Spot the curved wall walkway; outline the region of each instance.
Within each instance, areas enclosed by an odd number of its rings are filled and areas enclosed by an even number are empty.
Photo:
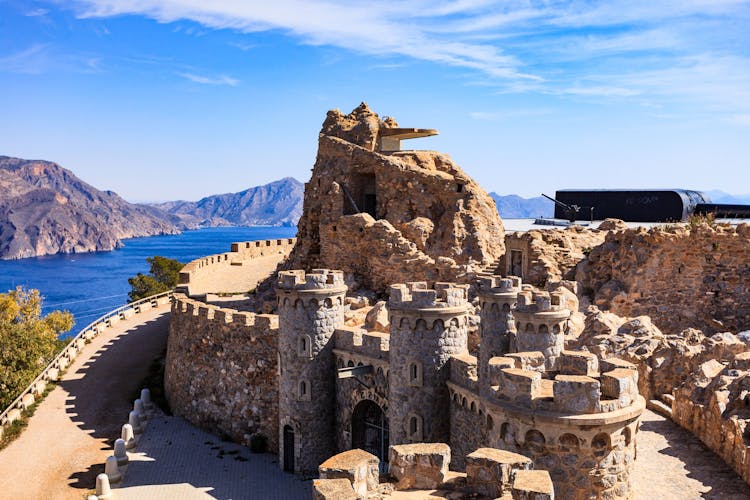
[[[111,455],[113,440],[119,436],[122,423],[126,421],[134,398],[151,363],[165,349],[169,322],[169,301],[152,310],[142,312],[111,327],[101,329],[100,333],[81,349],[80,353],[60,379],[59,384],[40,404],[21,436],[0,453],[0,498],[57,499],[80,499],[94,487],[96,474],[103,472],[106,457]]]

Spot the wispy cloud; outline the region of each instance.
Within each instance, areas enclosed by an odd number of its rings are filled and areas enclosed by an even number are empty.
[[[178,73],[178,76],[180,76],[195,83],[206,85],[224,85],[233,87],[239,85],[240,81],[238,79],[224,75],[214,76],[199,75],[191,73]]]
[[[101,58],[95,56],[84,54],[60,52],[57,48],[50,44],[44,43],[37,43],[19,51],[0,57],[0,72],[35,75],[46,73],[52,70],[56,70],[79,73],[94,73],[100,71]]]
[[[163,23],[189,21],[211,29],[229,29],[245,33],[276,31],[304,44],[333,47],[391,58],[397,65],[404,57],[472,70],[474,80],[484,79],[503,93],[536,92],[552,95],[597,98],[634,98],[646,103],[650,99],[683,99],[691,106],[724,107],[724,111],[738,112],[725,104],[729,99],[715,97],[716,91],[737,97],[746,95],[750,37],[750,0],[611,0],[592,3],[587,0],[551,0],[533,3],[526,0],[387,0],[364,3],[341,0],[278,0],[271,2],[172,0],[75,0],[80,17],[106,17],[127,14],[143,15]],[[234,79],[228,77],[212,78],[198,77],[197,83],[233,85]],[[750,100],[745,100],[741,112],[750,112]],[[730,58],[744,66],[725,64]]]
[[[48,9],[40,8],[36,8],[25,12],[24,16],[29,17],[39,17],[47,15],[50,11]]]

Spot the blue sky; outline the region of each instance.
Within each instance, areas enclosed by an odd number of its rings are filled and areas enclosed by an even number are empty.
[[[413,147],[445,151],[488,190],[532,196],[560,188],[680,187],[750,194],[750,2],[737,0],[493,1],[486,0],[408,1],[277,0],[273,2],[226,0],[0,0],[0,154],[56,161],[99,189],[112,189],[131,201],[196,199],[209,194],[237,191],[289,175],[306,182],[315,159],[317,133],[328,109],[351,110],[364,99],[379,114],[394,116],[402,126],[437,128],[441,135],[413,142]]]

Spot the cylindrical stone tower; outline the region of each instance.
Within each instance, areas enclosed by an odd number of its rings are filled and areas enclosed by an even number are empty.
[[[467,296],[468,286],[436,282],[434,289],[428,289],[425,282],[391,285],[388,308],[390,313],[389,429],[390,443],[395,444],[418,442],[449,442],[449,396],[446,383],[449,378],[449,360],[452,355],[464,353],[467,349]]]
[[[480,303],[480,338],[478,372],[478,379],[481,395],[488,395],[490,386],[489,361],[492,357],[500,356],[511,352],[511,340],[515,335],[516,329],[512,311],[516,304],[517,296],[521,289],[521,279],[517,277],[502,278],[497,276],[480,278],[478,295]]]
[[[276,293],[278,298],[280,375],[279,384],[279,418],[280,422],[279,459],[280,464],[286,471],[309,473],[317,471],[318,465],[327,459],[334,451],[335,365],[332,351],[334,330],[344,324],[344,297],[347,290],[341,271],[315,269],[308,273],[301,271],[283,271],[279,273]]]
[[[524,352],[537,351],[542,352],[545,358],[545,368],[549,371],[554,371],[558,369],[558,359],[564,348],[564,337],[570,312],[565,306],[562,294],[557,293],[539,292],[533,293],[527,289],[518,294],[518,304],[513,314],[516,325],[516,352]]]

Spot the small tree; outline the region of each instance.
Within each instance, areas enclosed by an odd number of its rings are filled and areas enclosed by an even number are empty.
[[[57,340],[59,335],[70,330],[74,324],[72,315],[66,311],[55,311],[41,317],[41,298],[38,290],[26,290],[19,287],[14,290],[0,295],[0,410],[8,406],[54,357],[64,345],[64,341]]]
[[[179,277],[179,272],[184,265],[176,260],[160,256],[155,256],[146,259],[150,266],[150,270],[148,275],[139,273],[134,277],[127,279],[132,289],[129,293],[129,297],[132,302],[155,294],[167,291],[173,288],[177,285]]]

